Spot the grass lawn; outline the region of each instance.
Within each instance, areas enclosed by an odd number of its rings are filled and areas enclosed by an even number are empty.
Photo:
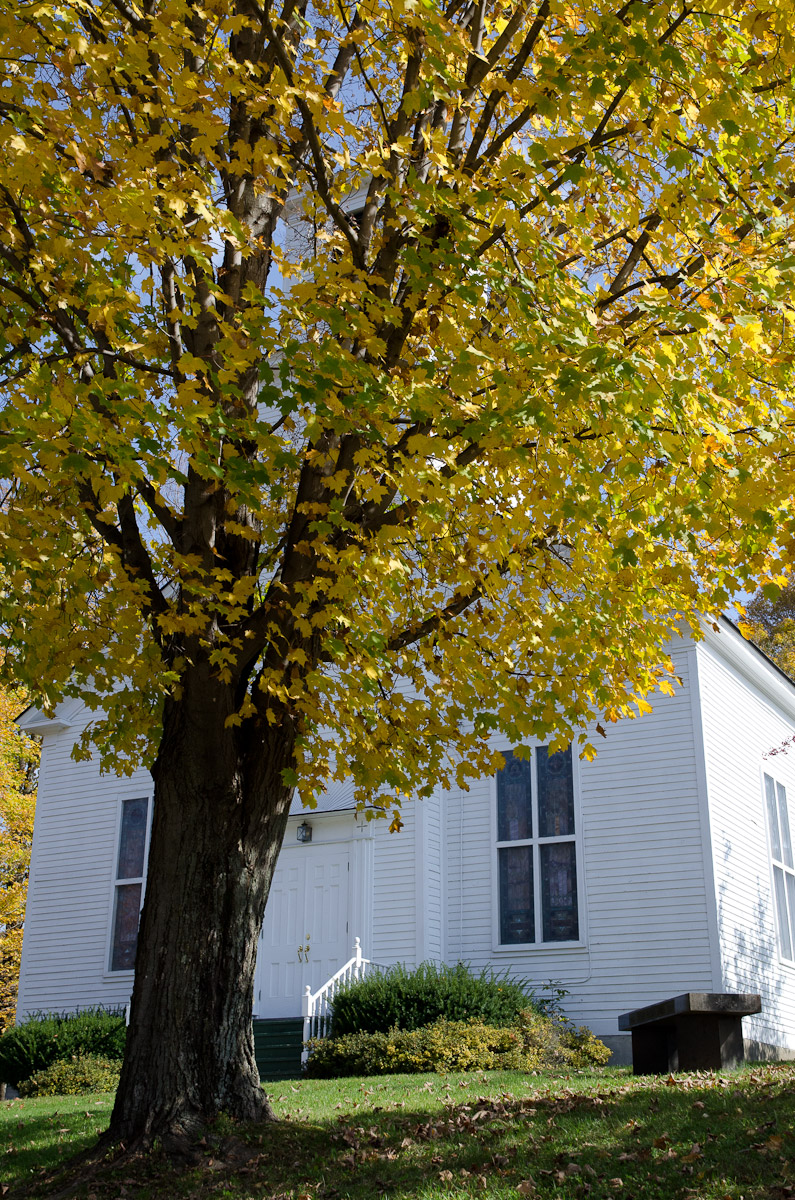
[[[52,1192],[94,1200],[193,1198],[204,1200],[391,1200],[408,1196],[431,1200],[455,1196],[549,1200],[764,1200],[795,1200],[795,1065],[749,1066],[739,1073],[679,1075],[671,1079],[635,1080],[625,1071],[609,1070],[555,1075],[500,1072],[484,1074],[398,1076],[334,1081],[306,1081],[268,1085],[281,1120],[277,1126],[245,1128],[223,1120],[196,1150],[196,1164],[176,1167],[159,1152],[73,1186],[62,1173],[59,1184],[45,1183],[37,1174],[88,1145],[108,1118],[111,1096],[12,1101],[0,1105],[0,1178],[5,1186],[28,1182],[28,1195],[44,1197]]]

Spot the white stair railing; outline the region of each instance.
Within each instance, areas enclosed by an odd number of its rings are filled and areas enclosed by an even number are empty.
[[[311,1038],[325,1037],[329,1030],[331,1013],[334,995],[338,989],[352,981],[363,978],[367,972],[385,970],[385,967],[362,956],[360,937],[355,938],[353,957],[346,963],[325,983],[314,994],[308,984],[302,999],[302,1014],[304,1022],[303,1037],[304,1044]],[[309,1053],[304,1048],[301,1061],[306,1062]]]

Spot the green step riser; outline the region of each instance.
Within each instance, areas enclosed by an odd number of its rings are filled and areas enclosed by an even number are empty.
[[[261,1080],[265,1082],[273,1082],[301,1077],[301,1054],[303,1042],[303,1019],[290,1019],[254,1020],[253,1025],[255,1056]]]

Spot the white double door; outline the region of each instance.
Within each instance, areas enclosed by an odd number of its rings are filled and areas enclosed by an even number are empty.
[[[327,844],[287,846],[282,850],[272,883],[259,942],[255,986],[254,1014],[260,1017],[296,1017],[301,1015],[301,998],[308,983],[314,992],[351,958],[352,937],[349,933],[350,878],[350,843]]]

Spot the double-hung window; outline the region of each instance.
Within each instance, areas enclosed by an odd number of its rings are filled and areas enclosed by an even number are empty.
[[[500,944],[539,944],[579,941],[579,927],[575,806],[571,747],[551,755],[544,745],[535,750],[530,760],[520,759],[510,752],[505,754],[506,765],[497,775],[497,841]]]
[[[124,799],[122,803],[113,897],[113,913],[109,970],[114,971],[134,970],[138,930],[145,871],[149,810],[149,798]]]
[[[790,827],[787,796],[785,787],[765,773],[764,785],[769,834],[779,953],[784,960],[795,961],[795,865]]]

